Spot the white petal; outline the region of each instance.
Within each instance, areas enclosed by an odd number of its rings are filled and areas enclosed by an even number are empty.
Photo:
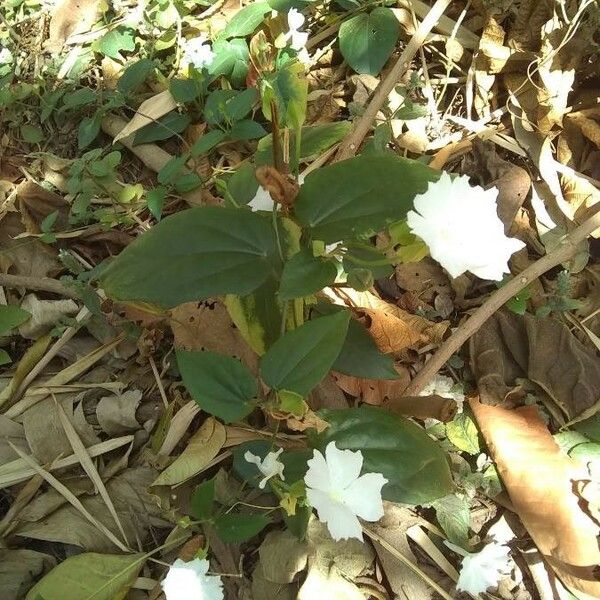
[[[258,465],[261,463],[261,458],[258,456],[253,454],[249,451],[246,451],[245,455],[244,453],[244,458],[247,462],[252,463]]]
[[[335,442],[330,442],[327,446],[325,452],[326,459],[329,470],[332,489],[340,492],[346,488],[359,477],[363,462],[363,457],[361,451],[341,450],[336,447]]]
[[[309,502],[317,511],[319,520],[327,525],[329,531],[333,539],[337,541],[344,539],[355,538],[363,541],[361,525],[354,513],[350,509],[339,502],[334,501],[327,493],[320,490],[307,489],[307,498]]]
[[[309,34],[308,32],[293,31],[291,34],[291,41],[290,45],[292,49],[299,51],[306,48],[305,47],[308,40]]]
[[[510,572],[509,557],[510,549],[506,546],[500,545],[496,543],[491,543],[484,547],[479,553],[469,554],[463,559],[457,585],[458,590],[466,591],[474,595],[484,592],[490,587],[496,586],[502,574]]]
[[[356,480],[344,491],[343,500],[345,505],[349,507],[356,515],[367,521],[377,521],[384,515],[383,504],[381,494],[381,489],[389,481],[378,473],[367,473]]]
[[[308,469],[305,475],[304,480],[307,487],[329,492],[331,488],[331,482],[329,468],[323,454],[317,450],[313,450],[313,458],[307,461]]]
[[[209,565],[208,560],[197,558],[188,562],[178,559],[173,563],[161,585],[165,593],[166,600],[193,600],[199,598],[203,600],[223,600],[224,596],[220,577],[206,575]]]
[[[302,27],[305,21],[305,17],[301,12],[294,8],[292,8],[288,13],[287,18],[288,22],[288,26],[291,31],[295,31]]]
[[[254,211],[264,210],[265,211],[272,211],[275,204],[267,190],[261,186],[259,186],[256,193],[254,197],[247,205]]]

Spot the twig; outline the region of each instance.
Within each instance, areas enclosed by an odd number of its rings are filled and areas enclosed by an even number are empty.
[[[408,395],[417,395],[455,352],[498,310],[508,301],[530,283],[554,267],[568,260],[577,253],[579,244],[583,241],[593,232],[600,227],[600,205],[595,212],[580,225],[565,237],[557,247],[531,265],[516,277],[495,292],[463,323],[456,330],[439,348],[433,356],[411,382],[403,394]]]
[[[46,278],[38,278],[0,273],[0,286],[5,286],[13,289],[22,287],[29,290],[50,292],[62,296],[77,300],[81,300],[80,296],[73,290],[69,288],[56,279]]]
[[[408,69],[413,59],[429,33],[438,21],[452,0],[437,0],[432,8],[420,25],[389,73],[378,85],[364,113],[356,123],[349,135],[342,141],[334,162],[353,157],[370,129],[378,113],[384,105],[389,95]]]

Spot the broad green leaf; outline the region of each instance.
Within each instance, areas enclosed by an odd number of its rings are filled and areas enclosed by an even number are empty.
[[[97,100],[97,92],[90,88],[81,88],[77,90],[63,95],[63,108],[70,109],[84,106]]]
[[[146,557],[142,554],[120,555],[112,555],[93,553],[85,553],[72,556],[61,562],[35,585],[26,596],[26,600],[87,600],[123,600],[137,577]]]
[[[227,103],[231,101],[240,93],[235,90],[227,89],[216,89],[209,94],[204,105],[203,116],[207,124],[216,125],[223,123],[226,117],[226,111]]]
[[[300,129],[306,117],[308,83],[303,65],[298,62],[289,62],[279,69],[272,75],[265,79],[265,91],[263,95],[263,111],[269,119],[271,110],[270,104],[271,98],[275,101],[281,126],[291,128],[296,131]]]
[[[44,132],[38,127],[24,123],[21,127],[21,136],[26,143],[30,144],[37,144],[44,139]]]
[[[351,319],[345,341],[341,351],[332,368],[334,370],[349,375],[366,379],[374,379],[391,380],[399,377],[394,367],[394,362],[391,356],[381,353],[371,336],[362,324],[354,319]]]
[[[0,305],[0,335],[3,335],[27,321],[31,316],[30,312],[13,305]]]
[[[7,364],[11,364],[12,360],[10,356],[4,349],[0,349],[0,366]]]
[[[234,15],[220,35],[225,38],[243,37],[252,33],[262,23],[264,15],[272,10],[267,2],[253,2],[243,8]]]
[[[209,72],[213,80],[222,75],[226,76],[235,86],[241,86],[244,82],[248,72],[249,52],[248,45],[244,39],[235,39],[231,40],[217,40],[213,45],[212,50],[216,55],[209,68]]]
[[[226,133],[218,129],[215,129],[204,134],[194,144],[191,149],[190,153],[192,157],[197,157],[208,152],[226,138]]]
[[[176,112],[171,112],[166,115],[155,122],[149,124],[135,132],[134,145],[149,143],[157,141],[165,140],[176,134],[184,131],[190,122],[190,117],[186,114],[180,114]]]
[[[232,121],[238,121],[247,116],[257,102],[259,95],[256,88],[248,88],[245,90],[238,93],[227,102],[225,108],[225,116]]]
[[[452,494],[434,501],[432,505],[436,512],[436,517],[440,525],[446,534],[449,541],[467,550],[470,549],[468,538],[470,519],[470,508],[469,503],[465,497]]]
[[[300,159],[308,159],[313,156],[321,154],[338,142],[350,131],[351,125],[348,121],[339,121],[339,122],[311,125],[302,127],[301,133],[300,154]],[[255,159],[256,165],[272,164],[273,160],[272,149],[272,135],[270,134],[259,141]],[[290,131],[290,147],[295,147],[295,133]]]
[[[317,447],[323,450],[330,441],[335,441],[338,448],[362,452],[364,458],[363,473],[381,473],[388,481],[382,491],[383,498],[391,501],[412,504],[424,504],[445,496],[453,492],[454,487],[447,457],[439,445],[427,435],[425,431],[409,420],[378,408],[363,405],[359,408],[338,410],[322,410],[319,415],[331,424],[325,431],[315,437]]]
[[[226,182],[228,193],[238,205],[246,205],[252,200],[256,193],[259,185],[255,175],[255,166],[249,162],[245,162],[236,169]]]
[[[106,293],[115,299],[151,302],[169,308],[185,302],[230,293],[243,295],[248,294],[265,282],[272,271],[272,261],[277,254],[275,236],[269,220],[247,210],[206,206],[182,211],[163,220],[148,232],[139,237],[123,251],[102,273],[101,282]]]
[[[182,170],[184,170],[187,159],[185,156],[177,156],[171,158],[161,169],[158,173],[157,179],[162,185],[174,184],[176,180],[181,174]]]
[[[334,282],[337,274],[337,268],[333,260],[320,257],[314,257],[311,251],[307,249],[303,249],[284,264],[279,295],[282,300],[288,300],[312,295]]]
[[[116,89],[124,94],[129,94],[136,90],[139,86],[143,84],[147,78],[154,69],[154,65],[153,61],[147,58],[143,58],[135,63],[127,67],[119,79]]]
[[[60,88],[45,94],[40,98],[40,106],[41,110],[40,117],[40,122],[43,123],[48,119],[53,112],[58,102],[63,96],[66,92]],[[0,103],[2,102],[0,99]]]
[[[224,514],[217,518],[215,522],[215,528],[220,540],[226,543],[240,543],[249,539],[255,536],[270,523],[270,519],[263,515],[259,515],[235,513]]]
[[[85,149],[98,135],[100,131],[102,116],[100,112],[96,112],[93,117],[86,117],[82,119],[78,131],[78,149]]]
[[[185,386],[196,403],[205,411],[227,422],[237,421],[243,418],[253,410],[254,406],[253,401],[257,394],[257,383],[251,372],[236,359],[208,351],[193,351],[177,350],[176,355],[179,368]]]
[[[209,480],[202,482],[194,491],[191,498],[191,510],[192,514],[196,519],[201,520],[209,519],[212,515],[215,496],[215,479],[213,478]]]
[[[121,55],[121,51],[132,51],[135,49],[134,30],[124,26],[118,26],[107,33],[101,38],[92,44],[92,49],[113,59],[118,60],[123,60],[123,56]]]
[[[455,417],[454,420],[446,424],[446,434],[449,440],[459,449],[473,455],[479,454],[481,450],[478,437],[478,430],[471,416],[464,411]]]
[[[169,89],[172,96],[178,103],[185,103],[193,101],[200,95],[201,90],[195,79],[174,79],[170,81]]]
[[[379,231],[392,222],[404,218],[411,208],[414,197],[427,189],[428,183],[440,177],[435,171],[417,161],[391,156],[359,156],[317,170],[308,175],[297,196],[294,209],[296,217],[301,224],[311,229],[312,238],[329,243]]]
[[[320,318],[308,322],[282,336],[261,359],[261,375],[266,384],[277,390],[286,389],[305,396],[326,376],[339,354],[345,339],[350,316],[345,310],[338,313]]]
[[[181,175],[174,180],[175,189],[179,194],[184,194],[202,185],[203,181],[201,177],[197,173],[193,172],[186,172]]]
[[[167,193],[167,188],[160,186],[148,190],[146,197],[146,202],[149,210],[156,220],[160,221],[162,215],[162,211]]]
[[[361,13],[343,22],[340,27],[339,34],[340,51],[348,63],[357,73],[364,74],[377,75],[393,51],[399,35],[399,27],[398,22],[391,9],[379,6],[369,13]]]
[[[247,140],[260,138],[266,135],[267,133],[263,126],[259,123],[249,119],[242,120],[235,123],[229,132],[228,136],[230,140],[234,141],[241,140]]]

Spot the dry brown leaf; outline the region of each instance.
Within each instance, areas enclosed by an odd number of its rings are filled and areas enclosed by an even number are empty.
[[[114,143],[121,139],[125,138],[134,133],[143,127],[157,120],[176,108],[177,104],[169,90],[165,90],[146,100],[140,105],[131,121],[114,137]]]
[[[551,399],[556,407],[548,407],[555,415],[557,406],[568,419],[572,419],[596,405],[600,398],[600,373],[597,356],[576,338],[565,324],[551,318],[538,318],[531,315],[520,316],[506,311],[500,311],[487,321],[471,339],[470,344],[471,366],[476,379],[482,401],[486,404],[503,404],[510,406],[511,396],[518,379],[527,378],[537,384]]]
[[[288,176],[279,172],[276,168],[268,165],[263,165],[256,168],[255,173],[256,178],[261,186],[268,191],[274,201],[286,207],[292,206],[299,190],[299,185],[295,180]]]
[[[179,306],[170,311],[171,319],[170,323],[173,333],[175,347],[187,350],[207,350],[237,358],[254,373],[258,373],[258,356],[248,345],[237,328],[232,321],[227,310],[221,300],[210,300],[186,303]]]
[[[85,33],[89,31],[91,27],[101,17],[103,1],[99,0],[59,0],[54,8],[49,27],[49,37],[45,45],[47,50],[54,52],[60,52],[68,38],[73,35]]]
[[[399,375],[399,379],[395,380],[380,380],[362,379],[336,372],[332,372],[332,376],[339,387],[345,392],[351,396],[362,399],[363,402],[374,405],[382,405],[386,400],[400,397],[408,386],[410,382],[410,374],[408,368],[400,364],[396,364],[395,368]]]
[[[495,463],[507,489],[514,507],[534,541],[546,559],[566,584],[585,593],[600,597],[600,584],[595,573],[600,562],[600,551],[597,537],[600,532],[598,525],[579,505],[580,498],[574,491],[575,483],[590,479],[584,466],[563,454],[549,432],[536,407],[529,406],[511,410],[485,405],[476,400],[471,400],[470,404]]]

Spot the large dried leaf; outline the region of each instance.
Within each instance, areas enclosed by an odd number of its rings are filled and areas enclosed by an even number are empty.
[[[539,386],[568,419],[572,419],[595,406],[600,399],[600,371],[598,357],[574,336],[566,325],[552,318],[540,318],[529,315],[520,316],[506,311],[500,311],[487,321],[481,329],[471,338],[470,347],[471,365],[477,381],[482,402],[493,405],[511,401],[509,396],[520,378],[528,378]]]
[[[90,30],[91,26],[98,20],[101,14],[103,3],[99,0],[59,0],[55,4],[49,27],[49,37],[46,44],[46,49],[55,52],[59,52],[64,46],[65,41],[72,35],[84,33]]]
[[[539,549],[564,582],[574,588],[596,597],[600,596],[600,583],[596,578],[595,572],[600,560],[600,551],[597,537],[600,532],[598,525],[580,506],[581,498],[574,490],[577,483],[590,480],[587,469],[580,463],[564,455],[548,430],[536,407],[530,406],[512,410],[489,406],[474,400],[470,403],[482,433],[510,496],[514,507]]]
[[[362,379],[337,372],[332,373],[333,378],[339,387],[345,392],[351,396],[359,398],[365,403],[378,406],[384,404],[387,400],[400,397],[409,384],[411,379],[408,368],[398,363],[395,368],[399,376],[397,380],[382,380]]]
[[[0,585],[3,600],[20,600],[39,576],[46,570],[50,569],[55,563],[55,559],[49,555],[26,549],[2,549],[0,552]]]

